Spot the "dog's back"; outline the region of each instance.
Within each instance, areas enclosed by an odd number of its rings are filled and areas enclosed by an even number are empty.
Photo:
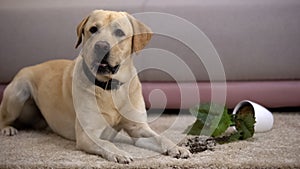
[[[75,139],[74,128],[75,115],[71,116],[75,112],[67,113],[66,111],[74,110],[71,99],[63,99],[66,97],[71,97],[72,85],[72,77],[71,77],[74,65],[72,60],[54,60],[21,69],[5,90],[3,100],[0,109],[0,128],[10,124],[18,128],[21,127],[26,127],[41,128],[46,126],[44,119],[50,124],[50,128],[59,134],[69,139]],[[16,131],[9,129],[3,134],[10,135],[14,135]],[[62,132],[61,127],[66,128],[70,131],[69,133]],[[53,112],[58,112],[63,118],[57,118]],[[65,126],[56,126],[59,124],[63,124]],[[58,122],[58,119],[63,120],[62,122]]]

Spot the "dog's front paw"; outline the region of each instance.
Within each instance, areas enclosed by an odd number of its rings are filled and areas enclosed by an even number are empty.
[[[171,156],[175,158],[187,158],[191,157],[191,155],[190,151],[182,147],[176,146],[172,148],[167,151],[167,155]]]
[[[128,164],[133,161],[133,158],[125,152],[120,152],[122,153],[115,154],[111,154],[106,157],[107,159],[107,160],[123,164]]]
[[[9,126],[6,127],[5,126],[2,130],[1,128],[1,133],[6,136],[13,136],[17,134],[18,132],[18,130],[13,127]]]

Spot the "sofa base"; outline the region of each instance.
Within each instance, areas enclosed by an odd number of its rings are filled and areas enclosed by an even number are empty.
[[[191,83],[143,83],[143,91],[146,104],[148,108],[180,108],[184,109],[189,108],[199,103],[212,102],[221,103],[225,103],[228,108],[233,108],[239,102],[243,100],[251,100],[269,108],[294,107],[300,107],[300,81],[258,81],[256,82],[233,82],[219,83],[199,82],[195,84]],[[166,100],[165,102],[161,100]]]
[[[147,108],[172,109],[187,109],[199,103],[212,102],[221,103],[225,103],[228,108],[233,108],[239,102],[246,99],[251,100],[269,108],[294,107],[300,107],[300,81],[259,81],[255,82],[230,82],[222,83],[218,82],[212,83],[207,82],[189,83],[144,82],[142,83],[144,96]],[[6,86],[5,84],[0,84],[0,102],[2,99],[3,92]]]

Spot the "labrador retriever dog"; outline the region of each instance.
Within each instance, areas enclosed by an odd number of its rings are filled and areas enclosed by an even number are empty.
[[[76,48],[82,43],[83,45],[79,55],[75,60],[55,60],[24,68],[19,72],[5,90],[0,108],[0,128],[3,135],[12,136],[17,134],[16,124],[25,124],[32,127],[48,126],[57,134],[67,139],[75,140],[77,148],[88,153],[99,155],[107,160],[127,164],[134,160],[129,154],[115,146],[112,141],[119,131],[124,130],[132,139],[137,146],[139,142],[148,141],[153,144],[150,148],[154,146],[159,147],[159,152],[177,158],[188,158],[191,154],[187,149],[178,146],[171,141],[152,130],[147,123],[146,109],[142,94],[141,84],[137,75],[137,71],[133,64],[132,54],[141,51],[151,39],[152,34],[150,29],[132,16],[125,12],[95,10],[78,25],[77,30],[78,39]]]

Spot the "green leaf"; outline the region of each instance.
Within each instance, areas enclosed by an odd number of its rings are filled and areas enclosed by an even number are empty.
[[[200,135],[201,131],[200,129],[202,129],[204,125],[201,121],[197,120],[194,122],[195,123],[189,126],[188,127],[185,131],[184,133],[186,133],[190,135]]]
[[[218,143],[225,143],[240,140],[244,140],[253,136],[254,132],[254,127],[255,121],[254,110],[251,104],[246,104],[241,107],[235,115],[231,114],[229,116],[227,108],[224,106],[212,103],[210,104],[201,104],[191,108],[190,111],[196,118],[196,121],[192,125],[188,126],[184,133],[191,135],[200,135],[200,134],[214,137]],[[220,135],[224,133],[229,126],[236,126],[237,131],[229,136],[219,137]]]
[[[215,130],[212,135],[214,137],[216,137],[222,135],[231,124],[232,123],[229,114],[228,116],[228,112],[226,108],[223,108],[223,113],[221,118],[219,122],[215,121],[214,124],[218,124],[215,129]]]
[[[246,104],[240,108],[236,114],[236,115],[231,116],[234,121],[235,126],[237,131],[228,136],[220,137],[216,138],[216,141],[221,144],[227,143],[240,140],[244,140],[249,138],[253,136],[254,132],[255,116],[253,107],[249,104]]]
[[[225,131],[232,123],[230,115],[228,115],[227,107],[216,104],[209,104],[205,103],[207,104],[201,104],[191,108],[190,111],[197,119],[194,124],[188,127],[185,131],[185,133],[192,135],[201,135],[199,134],[216,137],[220,135],[225,132]]]
[[[246,105],[242,107],[237,111],[235,122],[237,131],[241,134],[240,140],[244,140],[253,136],[254,132],[255,116],[253,107],[250,105]]]

